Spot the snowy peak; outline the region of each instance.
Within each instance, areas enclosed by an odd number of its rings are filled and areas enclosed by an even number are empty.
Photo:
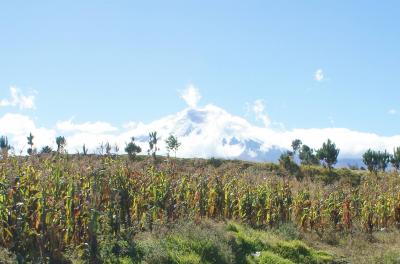
[[[147,125],[159,133],[161,142],[171,134],[176,135],[182,144],[178,154],[184,157],[208,157],[237,158],[251,160],[263,160],[268,159],[265,155],[268,151],[264,146],[262,139],[252,136],[254,128],[249,122],[242,118],[237,116],[233,116],[224,110],[214,105],[208,105],[203,108],[188,108],[174,115],[171,115]],[[138,137],[144,146],[147,140],[147,134],[143,134]],[[166,151],[162,147],[161,151]]]

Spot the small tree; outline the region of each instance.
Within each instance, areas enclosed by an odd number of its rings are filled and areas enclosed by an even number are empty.
[[[370,149],[368,149],[363,155],[363,162],[367,167],[370,172],[372,172],[377,173],[378,169],[378,157],[377,152]]]
[[[397,170],[399,170],[400,168],[400,147],[395,147],[397,148],[394,148],[392,157],[391,158],[391,163],[393,167]]]
[[[301,160],[301,164],[304,165],[318,165],[319,163],[319,162],[315,154],[314,155],[314,150],[310,148],[310,147],[306,145],[302,145],[301,149],[299,151],[299,159]]]
[[[380,170],[385,171],[390,161],[393,160],[393,156],[390,155],[386,150],[382,152],[380,151],[376,151],[369,149],[368,151],[363,154],[363,160],[364,164],[368,167],[369,172],[374,172],[375,174]]]
[[[56,136],[57,152],[60,153],[64,152],[64,151],[66,144],[66,140],[64,136],[58,136],[57,138]]]
[[[280,166],[286,170],[290,175],[293,175],[297,177],[295,178],[298,178],[299,172],[299,167],[293,160],[293,153],[289,151],[286,152],[281,154],[279,161]]]
[[[378,169],[385,171],[391,159],[391,156],[386,150],[382,152],[380,151],[378,151]]]
[[[136,155],[142,151],[140,147],[134,143],[135,140],[133,136],[131,139],[131,142],[128,143],[125,148],[125,152],[127,152],[130,159],[133,160],[135,159]]]
[[[156,159],[156,153],[159,149],[157,147],[158,138],[157,137],[157,132],[155,131],[150,133],[149,134],[149,148],[148,152],[150,156],[150,153],[155,161]]]
[[[42,148],[40,152],[40,154],[48,154],[52,153],[53,150],[52,149],[50,146],[47,145],[43,147]]]
[[[321,149],[317,150],[317,155],[316,157],[323,162],[324,166],[327,166],[330,171],[333,167],[333,165],[337,163],[337,158],[340,151],[333,142],[329,139],[324,143],[323,144]]]
[[[8,156],[8,152],[11,148],[10,143],[9,145],[8,138],[5,136],[1,136],[0,139],[0,146],[1,154],[3,158],[7,158]]]
[[[165,142],[166,142],[168,153],[168,155],[170,151],[174,151],[175,157],[176,159],[176,153],[181,144],[175,136],[171,135],[170,135]]]
[[[302,145],[302,141],[300,139],[297,139],[293,140],[291,145],[293,150],[293,153],[296,154],[299,152]]]
[[[29,155],[33,155],[35,152],[34,148],[33,147],[34,143],[33,142],[34,136],[32,134],[31,132],[27,138],[28,144],[30,146],[27,151],[27,152]]]

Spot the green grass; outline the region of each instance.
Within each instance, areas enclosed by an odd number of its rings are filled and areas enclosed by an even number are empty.
[[[100,254],[99,261],[103,263],[132,263],[189,264],[205,263],[209,264],[216,263],[220,264],[241,263],[257,264],[270,263],[282,264],[299,263],[332,263],[333,257],[326,253],[312,248],[300,241],[287,239],[277,231],[259,230],[235,222],[219,223],[204,220],[200,222],[177,223],[167,228],[165,226],[156,228],[151,232],[139,232],[129,244],[125,241],[100,241]],[[70,263],[84,263],[76,259]]]
[[[233,231],[239,251],[247,260],[249,263],[249,259],[254,263],[274,263],[273,260],[277,263],[300,263],[309,264],[332,263],[334,257],[325,252],[316,250],[307,246],[304,242],[297,240],[286,240],[284,236],[278,234],[280,232],[269,232],[261,230],[256,230],[236,224],[231,223],[228,230],[235,230]],[[257,252],[259,252],[259,256],[258,256]],[[233,224],[234,228],[231,227]]]

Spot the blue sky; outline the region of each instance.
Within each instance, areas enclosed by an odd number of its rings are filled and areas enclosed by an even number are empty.
[[[400,17],[400,1],[314,1],[65,1],[7,1],[0,4],[0,100],[10,98],[10,86],[16,86],[22,94],[34,96],[35,109],[21,109],[9,105],[0,107],[0,116],[9,113],[18,113],[31,117],[37,126],[52,127],[56,122],[73,118],[74,122],[103,121],[118,126],[130,121],[149,122],[181,110],[187,106],[178,93],[192,83],[201,91],[200,105],[212,103],[235,115],[241,116],[258,125],[263,123],[248,113],[246,105],[261,99],[271,121],[283,124],[285,129],[338,127],[390,136],[398,134],[400,127],[400,80]],[[321,74],[318,81],[315,74],[319,70]]]

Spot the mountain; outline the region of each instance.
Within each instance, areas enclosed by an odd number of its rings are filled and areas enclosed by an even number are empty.
[[[26,135],[31,130],[38,135],[43,135],[43,140],[36,146],[45,145],[51,145],[55,134],[65,135],[67,139],[67,149],[70,153],[80,150],[84,143],[92,152],[98,152],[100,143],[108,142],[120,146],[119,153],[124,153],[124,147],[134,136],[136,142],[141,146],[144,152],[148,149],[148,133],[157,130],[159,141],[159,154],[166,155],[165,140],[170,134],[176,135],[182,144],[177,153],[177,157],[188,157],[238,159],[256,161],[277,161],[281,153],[291,148],[292,140],[299,139],[313,149],[319,148],[328,138],[332,140],[340,150],[339,161],[337,166],[362,165],[361,156],[368,148],[379,150],[391,150],[396,146],[400,146],[400,135],[388,136],[380,136],[376,134],[356,131],[345,128],[317,128],[287,129],[272,127],[266,122],[262,126],[253,124],[242,117],[231,114],[223,109],[211,104],[201,107],[192,106],[149,123],[137,122],[130,122],[118,128],[104,122],[89,122],[78,124],[74,123],[70,120],[65,122],[60,122],[55,130],[40,128],[25,130],[14,137],[17,141],[19,150],[26,144]],[[268,121],[268,117],[263,113],[261,117],[256,116],[259,120]]]
[[[286,149],[278,145],[274,145],[271,136],[271,141],[268,140],[268,134],[272,134],[272,130],[255,126],[251,124],[246,120],[240,117],[232,115],[217,106],[211,105],[207,105],[203,108],[189,108],[146,125],[142,124],[138,124],[130,133],[138,135],[135,137],[141,145],[146,149],[149,131],[157,131],[162,142],[171,134],[176,135],[182,144],[177,154],[182,157],[214,157],[230,159],[238,159],[256,161],[269,161],[273,162],[277,161],[280,155]],[[162,145],[161,152],[166,152]]]
[[[141,123],[132,126],[129,134],[134,135],[136,139],[143,149],[147,149],[148,131],[157,131],[159,136],[160,153],[166,153],[164,141],[170,134],[174,134],[182,144],[178,152],[178,156],[183,157],[199,157],[206,158],[213,157],[229,159],[237,159],[253,161],[262,161],[277,162],[281,154],[291,147],[291,142],[294,138],[292,133],[283,131],[279,131],[266,127],[259,127],[251,124],[243,118],[231,114],[223,109],[213,105],[207,105],[202,108],[188,108],[175,114],[167,116],[151,123],[145,125]],[[337,167],[345,167],[351,165],[362,166],[362,162],[359,158],[347,158],[339,159]]]
[[[146,125],[140,123],[129,133],[136,134],[136,138],[145,148],[147,143],[149,131],[157,131],[162,142],[171,134],[176,135],[182,144],[177,155],[185,157],[215,157],[233,159],[239,159],[259,161],[276,161],[283,150],[281,147],[268,144],[264,137],[260,135],[263,129],[253,125],[241,117],[235,116],[216,106],[212,105],[208,105],[203,108],[189,108]],[[161,148],[161,152],[165,152],[165,148]]]

